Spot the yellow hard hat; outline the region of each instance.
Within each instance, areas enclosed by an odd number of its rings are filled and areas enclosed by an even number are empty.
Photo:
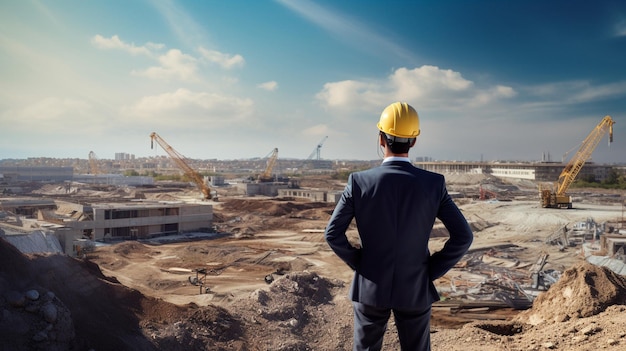
[[[381,114],[379,122],[377,124],[378,129],[386,134],[401,138],[415,138],[420,134],[419,123],[419,117],[416,110],[405,102],[394,102],[385,108]]]

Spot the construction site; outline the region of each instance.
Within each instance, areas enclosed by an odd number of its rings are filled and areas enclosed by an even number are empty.
[[[280,160],[277,148],[254,162],[233,161],[226,171],[208,176],[199,171],[206,168],[227,169],[225,162],[188,160],[155,132],[149,136],[153,147],[160,146],[168,156],[141,162],[185,175],[185,181],[157,181],[148,176],[124,177],[114,174],[115,162],[99,160],[92,152],[81,166],[30,166],[0,164],[0,265],[0,350],[352,350],[352,305],[347,295],[353,272],[331,251],[324,239],[324,230],[347,179],[339,175],[375,166],[381,161],[327,161],[320,158],[324,137],[306,160]],[[625,191],[572,186],[585,173],[601,180],[625,168],[588,162],[598,142],[606,135],[612,138],[612,119],[605,116],[568,162],[506,163],[415,162],[415,166],[445,174],[448,190],[467,219],[476,238],[461,262],[435,283],[441,299],[432,306],[431,337],[433,350],[623,350],[626,346],[626,260]],[[437,221],[430,235],[429,250],[434,253],[444,245],[449,232]],[[389,351],[400,349],[392,318],[382,348]],[[358,241],[356,225],[352,222],[348,236]]]

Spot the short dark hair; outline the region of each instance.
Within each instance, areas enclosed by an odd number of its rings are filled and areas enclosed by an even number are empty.
[[[386,143],[391,150],[391,152],[395,154],[399,154],[408,153],[410,148],[412,147],[413,143],[416,138],[403,138],[392,136],[380,131],[380,134],[384,139]]]

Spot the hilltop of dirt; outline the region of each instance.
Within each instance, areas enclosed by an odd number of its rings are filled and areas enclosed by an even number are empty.
[[[571,319],[591,317],[605,311],[609,306],[626,304],[626,277],[617,274],[605,267],[599,267],[586,262],[566,270],[557,283],[547,292],[538,296],[533,303],[533,308],[520,314],[517,319],[533,325],[538,325],[544,323],[555,323],[567,321]]]

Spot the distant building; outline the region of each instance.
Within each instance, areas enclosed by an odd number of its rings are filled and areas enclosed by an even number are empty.
[[[520,162],[414,162],[417,167],[434,172],[441,173],[453,173],[486,174],[506,178],[525,179],[539,181],[556,181],[566,165],[565,163],[553,162],[526,163]],[[588,176],[592,177],[597,181],[602,181],[606,179],[609,173],[614,167],[610,165],[602,165],[589,162],[584,165],[577,178],[580,178]]]
[[[58,182],[71,181],[73,178],[73,167],[60,167],[38,166],[0,166],[0,174],[3,174],[17,181],[30,181],[53,182]]]
[[[129,160],[133,160],[135,159],[135,155],[122,152],[118,153],[115,153],[114,158],[116,161]]]

